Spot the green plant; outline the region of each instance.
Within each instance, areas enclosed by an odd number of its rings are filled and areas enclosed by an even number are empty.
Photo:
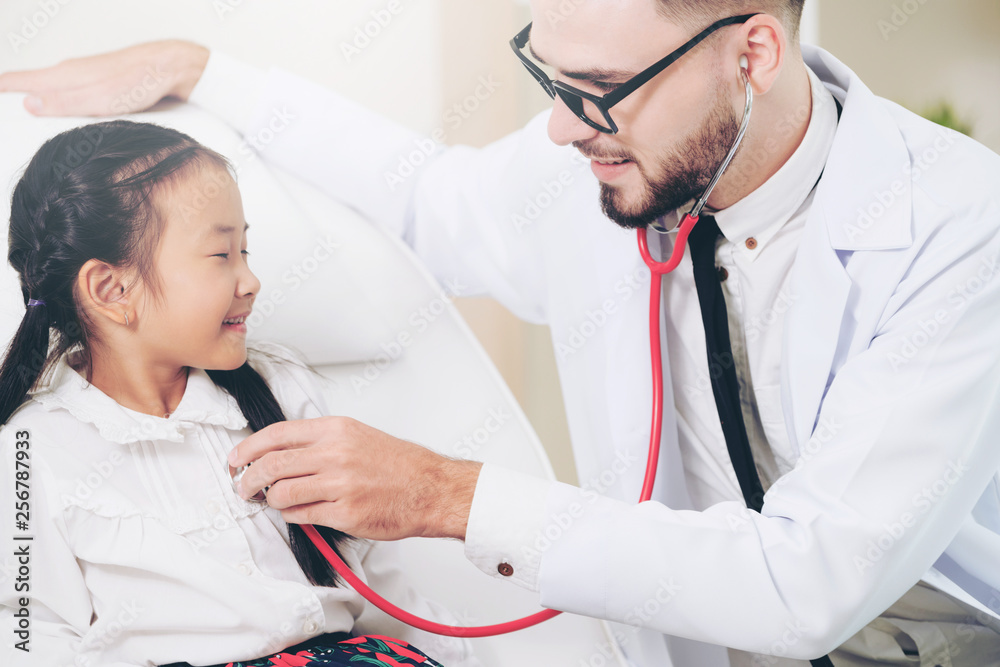
[[[925,108],[921,115],[925,118],[945,127],[955,130],[968,136],[972,135],[973,129],[972,124],[968,121],[959,117],[953,106],[948,101],[941,101],[936,104]]]

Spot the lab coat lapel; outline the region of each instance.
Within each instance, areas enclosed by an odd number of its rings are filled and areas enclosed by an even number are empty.
[[[875,251],[907,247],[912,244],[910,158],[898,126],[884,105],[851,71],[825,51],[804,46],[806,61],[844,106],[836,137],[803,232],[792,275],[793,303],[785,318],[782,370],[782,401],[790,440],[799,453],[812,434],[829,380],[846,358],[860,313],[846,313],[849,304],[859,312],[870,301],[877,303],[886,286],[872,282],[880,272],[865,271]],[[885,274],[882,281],[894,281],[897,276]],[[853,279],[864,272],[865,281]]]
[[[800,247],[794,264],[792,280],[792,304],[786,315],[784,326],[784,345],[782,359],[782,403],[792,446],[799,452],[812,433],[840,338],[841,326],[851,286],[851,282],[835,252],[828,243],[826,218],[815,206],[804,228]]]

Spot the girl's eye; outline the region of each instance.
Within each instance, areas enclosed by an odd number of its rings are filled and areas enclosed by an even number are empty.
[[[229,254],[227,253],[218,253],[220,254],[215,254],[211,256],[214,257],[221,257],[227,259],[228,259]]]
[[[242,254],[248,256],[250,254],[248,250],[241,250]]]

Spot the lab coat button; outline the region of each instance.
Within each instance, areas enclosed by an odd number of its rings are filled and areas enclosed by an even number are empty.
[[[319,627],[317,623],[311,619],[307,620],[303,626],[303,631],[308,634],[312,634],[318,631]]]
[[[754,250],[757,246],[757,240],[752,237],[748,237],[745,242],[746,247],[750,250]]]
[[[253,570],[249,564],[244,562],[245,563],[241,563],[237,566],[237,570],[242,574],[248,576],[252,574]]]
[[[506,562],[501,562],[498,566],[498,572],[503,576],[508,577],[513,574],[513,566]]]

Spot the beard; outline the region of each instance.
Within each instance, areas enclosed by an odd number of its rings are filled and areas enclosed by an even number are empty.
[[[617,155],[613,157],[632,159],[643,182],[638,202],[628,202],[622,188],[601,183],[601,206],[606,217],[625,229],[642,229],[657,219],[676,210],[701,196],[727,155],[738,135],[739,123],[731,107],[720,94],[705,122],[676,148],[664,152],[656,161],[657,178],[651,178],[649,169],[629,156]],[[585,154],[600,158],[607,157],[588,150]],[[573,144],[580,150],[581,145]]]

